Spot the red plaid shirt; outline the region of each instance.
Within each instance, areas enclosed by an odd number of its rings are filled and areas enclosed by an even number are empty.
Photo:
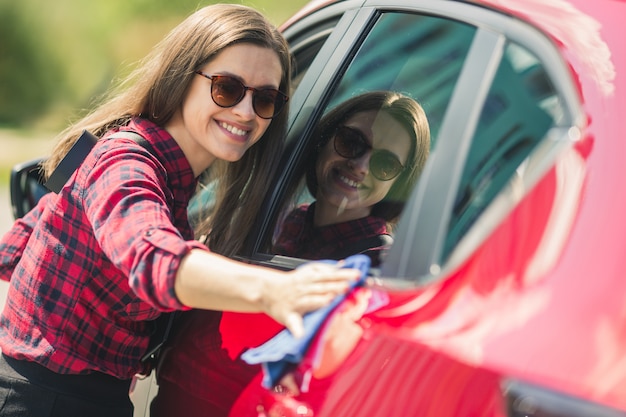
[[[295,209],[289,214],[281,225],[281,229],[274,246],[275,254],[314,260],[325,259],[332,259],[336,260],[347,257],[346,250],[356,245],[365,239],[379,235],[388,234],[385,220],[374,216],[370,216],[350,221],[317,227],[313,225],[315,203],[310,205],[304,204]],[[381,261],[380,257],[384,247],[370,248],[366,253],[372,260],[372,266],[378,266]]]
[[[162,312],[186,308],[177,300],[174,290],[175,275],[181,260],[192,248],[207,248],[193,239],[186,212],[187,205],[196,187],[196,179],[181,149],[165,130],[145,120],[135,118],[126,129],[142,135],[153,146],[156,156],[128,138],[101,139],[59,194],[48,193],[33,210],[15,224],[0,242],[0,278],[11,281],[6,305],[0,320],[0,349],[8,356],[37,362],[56,372],[64,374],[83,374],[96,370],[122,378],[129,378],[141,369],[140,359],[148,344],[153,321]]]

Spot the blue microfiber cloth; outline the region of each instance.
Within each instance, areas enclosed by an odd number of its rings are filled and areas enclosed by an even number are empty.
[[[354,282],[346,293],[335,298],[327,306],[303,315],[304,335],[297,340],[288,329],[284,329],[271,339],[260,346],[248,350],[242,354],[242,359],[249,364],[261,364],[264,372],[263,387],[271,388],[278,384],[281,378],[293,368],[301,362],[308,348],[322,325],[328,316],[345,298],[354,288],[363,285],[367,276],[371,260],[367,255],[355,255],[345,259],[342,268],[352,268],[361,270],[361,278]]]

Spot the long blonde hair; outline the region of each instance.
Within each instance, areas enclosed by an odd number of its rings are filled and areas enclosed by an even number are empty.
[[[143,117],[163,127],[181,107],[195,71],[206,65],[223,49],[236,43],[250,43],[274,50],[279,57],[283,71],[279,89],[289,95],[290,90],[291,58],[286,41],[280,32],[259,12],[246,6],[230,4],[216,4],[199,9],[171,31],[150,53],[130,75],[111,90],[97,108],[62,132],[52,153],[43,166],[46,176],[49,176],[83,131],[88,130],[100,138],[110,129],[126,125],[134,117]],[[250,229],[267,188],[268,179],[274,172],[284,140],[289,108],[285,108],[271,123],[261,139],[237,162],[223,164],[216,199],[218,203],[211,216],[202,226],[198,233],[208,233],[211,250],[231,256],[241,249],[242,243]],[[234,231],[232,225],[238,225]]]

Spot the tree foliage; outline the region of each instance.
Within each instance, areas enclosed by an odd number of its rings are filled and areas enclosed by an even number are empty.
[[[91,106],[95,98],[101,95],[114,79],[124,75],[173,27],[198,8],[216,1],[188,0],[111,0],[104,2],[76,0],[56,0],[50,3],[39,0],[0,0],[0,98],[0,126],[25,127],[45,121],[53,129],[64,127],[70,117]],[[306,0],[244,0],[231,2],[253,6],[266,14],[277,26],[305,4]]]
[[[0,4],[0,60],[0,124],[23,124],[31,122],[49,107],[55,96],[63,90],[63,83],[60,66],[53,52],[39,47],[39,39],[43,34],[36,22],[27,20],[20,14],[15,2]]]

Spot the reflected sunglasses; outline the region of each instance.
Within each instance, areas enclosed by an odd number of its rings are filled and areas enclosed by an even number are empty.
[[[352,159],[360,158],[369,151],[372,152],[369,162],[369,170],[376,179],[383,181],[388,181],[397,177],[404,169],[404,167],[395,154],[387,150],[374,150],[365,137],[359,130],[345,126],[341,126],[335,132],[333,145],[336,153],[343,158]]]
[[[239,80],[231,76],[223,75],[209,75],[199,70],[195,73],[211,80],[211,96],[215,104],[223,108],[229,108],[234,106],[241,102],[248,90],[252,91],[252,104],[254,112],[260,117],[264,119],[271,119],[278,115],[283,108],[289,97],[275,88],[255,88],[246,86]]]

